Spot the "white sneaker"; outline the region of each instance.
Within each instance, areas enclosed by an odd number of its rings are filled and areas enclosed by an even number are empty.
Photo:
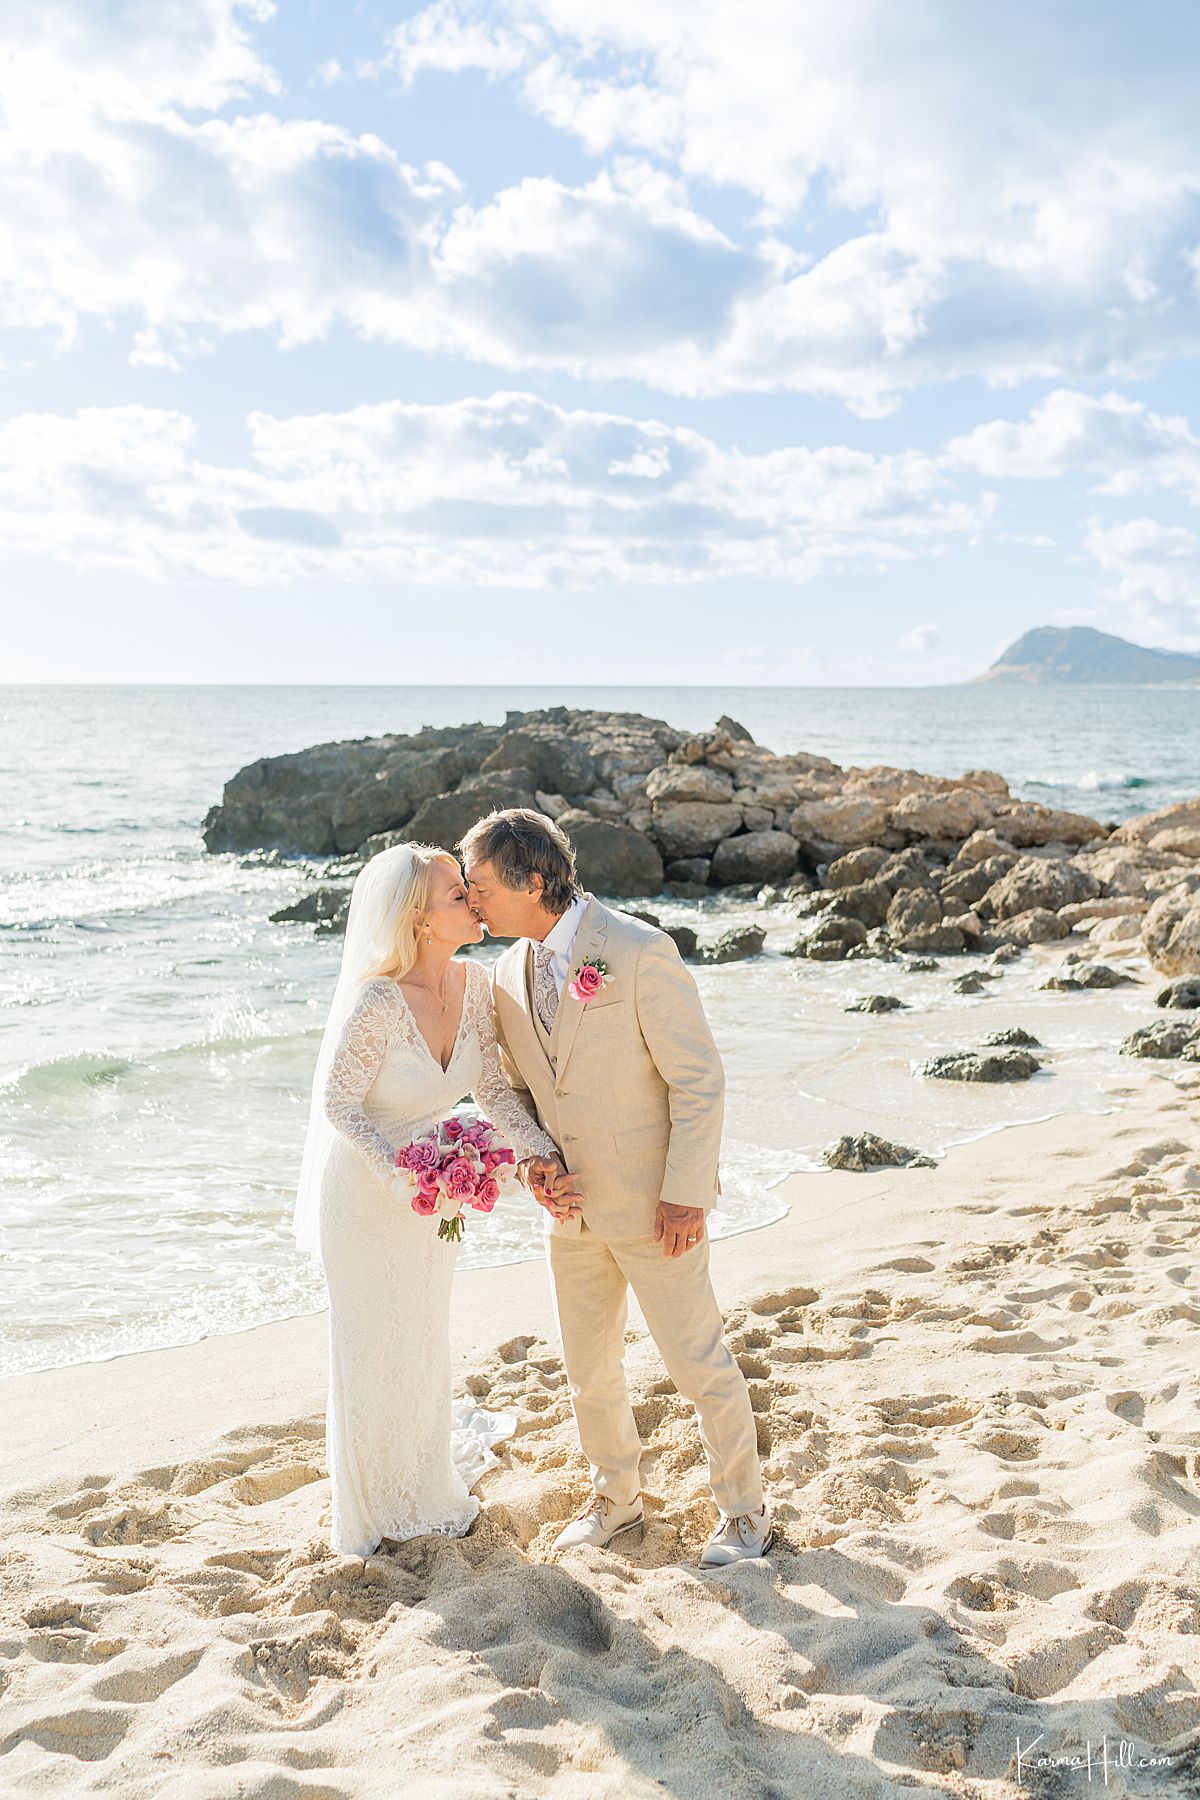
[[[643,1523],[644,1514],[640,1495],[629,1505],[619,1505],[602,1495],[595,1495],[580,1512],[557,1536],[552,1547],[556,1551],[587,1545],[594,1547],[605,1547],[619,1534]]]
[[[773,1535],[771,1520],[765,1505],[759,1514],[721,1515],[717,1528],[702,1553],[699,1561],[700,1567],[720,1567],[737,1561],[762,1558],[771,1546]]]

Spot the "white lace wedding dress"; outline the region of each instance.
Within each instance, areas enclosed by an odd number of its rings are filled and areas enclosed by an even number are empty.
[[[325,1114],[339,1133],[324,1170],[320,1198],[320,1244],[330,1299],[330,1372],[326,1441],[333,1503],[331,1543],[339,1551],[366,1557],[387,1537],[398,1540],[425,1534],[463,1535],[480,1510],[468,1487],[495,1461],[490,1445],[511,1434],[513,1421],[450,1399],[449,1294],[459,1246],[438,1237],[439,1218],[414,1213],[408,1183],[393,1170],[397,1150],[444,1118],[468,1092],[518,1157],[555,1153],[555,1146],[518,1101],[501,1069],[492,1022],[488,978],[482,966],[467,961],[463,1018],[445,1071],[429,1049],[398,984],[383,977],[365,982],[334,1050],[325,1089]]]

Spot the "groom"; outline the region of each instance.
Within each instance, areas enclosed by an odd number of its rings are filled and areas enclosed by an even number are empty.
[[[674,1385],[696,1408],[720,1522],[699,1561],[709,1567],[764,1555],[772,1536],[763,1496],[753,1415],[745,1381],[722,1337],[722,1318],[711,1286],[705,1216],[717,1194],[724,1074],[693,980],[670,937],[580,892],[570,841],[549,818],[528,809],[494,812],[471,828],[460,845],[472,905],[492,936],[516,938],[494,967],[493,998],[498,1043],[509,1080],[561,1150],[561,1160],[529,1159],[522,1172],[554,1217],[546,1235],[558,1322],[580,1441],[591,1465],[595,1497],[557,1537],[554,1548],[605,1544],[643,1520],[639,1468],[641,1445],[628,1398],[622,1360],[628,1289],[631,1285]]]

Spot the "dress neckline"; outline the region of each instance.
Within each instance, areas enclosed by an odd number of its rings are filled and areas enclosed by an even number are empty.
[[[415,1013],[399,981],[393,978],[393,987],[410,1019],[416,1037],[432,1063],[445,1076],[457,1057],[468,1012],[468,996],[470,981],[470,965],[464,962],[464,986],[459,1018],[448,1061],[444,1065],[433,1051],[420,1026]]]

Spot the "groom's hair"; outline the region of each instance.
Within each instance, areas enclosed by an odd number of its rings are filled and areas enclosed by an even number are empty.
[[[580,892],[574,851],[568,837],[548,816],[525,807],[494,811],[471,827],[459,844],[461,855],[477,862],[489,862],[502,884],[516,890],[527,888],[534,873],[541,876],[543,885],[542,901],[548,911],[562,915]]]

